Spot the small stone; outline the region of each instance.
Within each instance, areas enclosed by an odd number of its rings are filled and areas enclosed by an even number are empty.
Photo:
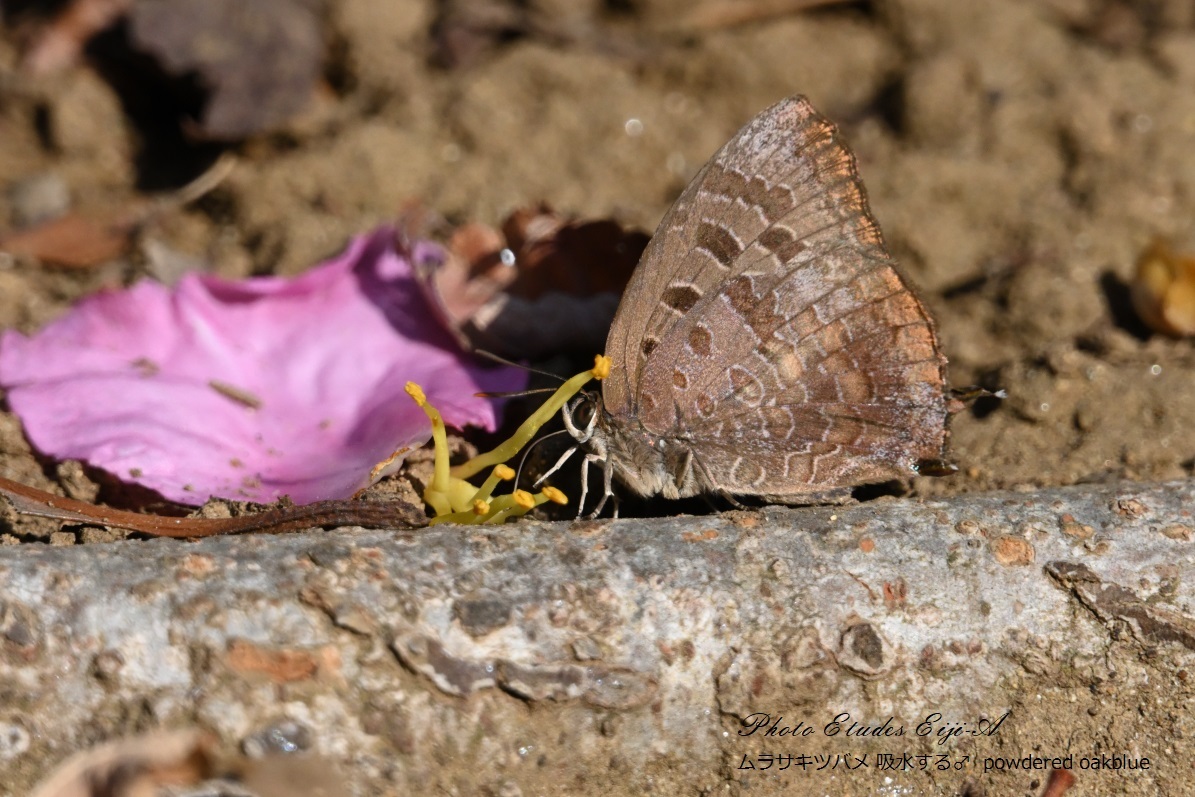
[[[456,601],[454,605],[454,613],[465,631],[474,637],[481,637],[510,623],[511,612],[511,604],[495,593],[484,590],[479,590],[466,597]]]
[[[572,649],[574,657],[577,661],[593,661],[601,658],[601,650],[595,641],[589,637],[583,637],[576,640],[572,643]]]
[[[494,797],[522,797],[522,792],[520,787],[512,781],[504,781],[487,789],[487,792]]]
[[[1118,515],[1134,519],[1144,516],[1148,510],[1146,506],[1140,501],[1134,498],[1119,498],[1113,504],[1113,511]]]
[[[208,269],[208,264],[201,258],[178,250],[155,238],[147,238],[142,242],[141,247],[146,259],[146,267],[149,273],[162,283],[168,285],[174,285],[187,273],[201,273]]]
[[[364,636],[372,635],[377,629],[377,621],[360,605],[350,603],[342,605],[336,607],[333,613],[333,621],[337,626]]]
[[[108,649],[97,654],[94,658],[92,664],[92,670],[97,679],[106,682],[111,682],[115,680],[123,668],[125,663],[124,658],[118,650]]]
[[[50,534],[50,544],[53,546],[70,546],[76,544],[77,540],[75,533],[66,531],[55,531]]]
[[[12,206],[11,221],[14,228],[24,228],[59,217],[68,211],[71,203],[70,190],[63,178],[51,172],[43,172],[15,182],[9,185],[7,193]]]
[[[1005,566],[1022,566],[1032,564],[1035,559],[1035,549],[1030,543],[1022,538],[1010,535],[1002,535],[991,541],[991,550],[998,563]]]
[[[959,521],[955,526],[955,530],[961,534],[969,536],[974,536],[982,534],[982,527],[976,520],[967,518]]]
[[[1190,526],[1179,524],[1173,524],[1162,528],[1160,533],[1167,538],[1180,541],[1190,541],[1193,536],[1193,532]]]
[[[1092,526],[1078,523],[1072,515],[1068,514],[1064,514],[1059,519],[1059,529],[1064,534],[1078,540],[1088,540],[1093,536],[1094,530]]]
[[[102,528],[88,527],[81,530],[80,541],[85,544],[98,544],[114,542],[126,539],[127,533],[121,530],[112,528]]]
[[[251,758],[261,758],[267,755],[299,753],[309,749],[315,744],[312,730],[302,723],[289,719],[281,719],[247,736],[242,742],[242,751]]]
[[[860,675],[867,676],[877,676],[890,667],[891,661],[889,647],[875,628],[870,623],[862,622],[849,627],[842,635],[838,661],[844,667]]]
[[[621,723],[619,716],[611,714],[603,718],[600,723],[599,730],[602,736],[609,738],[615,736]]]

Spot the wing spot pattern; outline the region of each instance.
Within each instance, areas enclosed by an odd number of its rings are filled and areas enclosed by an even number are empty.
[[[734,233],[719,224],[708,221],[702,221],[697,228],[695,245],[696,249],[706,252],[722,270],[729,271],[733,262],[743,250],[743,246]]]
[[[701,291],[691,284],[673,284],[666,289],[661,298],[661,303],[667,308],[683,316],[701,299],[702,295]]]

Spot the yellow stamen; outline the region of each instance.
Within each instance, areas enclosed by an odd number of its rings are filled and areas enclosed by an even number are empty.
[[[476,491],[476,497],[480,499],[488,499],[492,496],[493,491],[500,481],[509,481],[515,477],[515,471],[511,468],[503,464],[497,465],[483,484],[481,488]]]
[[[428,485],[424,492],[423,498],[433,509],[438,517],[452,512],[452,504],[450,492],[448,453],[445,425],[439,412],[427,402],[426,395],[420,386],[413,382],[408,382],[405,387],[406,391],[423,410],[431,422],[435,454],[434,473],[432,483]]]
[[[601,379],[608,375],[610,366],[610,359],[602,355],[597,355],[594,368],[576,375],[567,381],[537,410],[523,423],[509,439],[492,450],[451,469],[452,475],[461,478],[469,478],[484,469],[512,458],[530,441],[541,427],[550,421],[566,402],[579,392],[584,385],[592,379]]]
[[[517,454],[552,417],[592,379],[606,379],[611,371],[611,359],[603,355],[597,355],[592,369],[576,375],[567,381],[523,423],[509,439],[491,451],[478,456],[455,468],[450,468],[445,425],[439,412],[428,403],[425,393],[416,383],[408,382],[405,389],[431,419],[435,461],[434,475],[423,496],[436,515],[431,524],[450,522],[471,524],[480,522],[495,523],[524,514],[531,509],[548,501],[564,505],[568,501],[563,492],[548,486],[535,495],[519,490],[510,495],[493,497],[492,493],[500,481],[514,479],[515,471],[503,463]],[[493,470],[480,489],[464,480],[489,466],[493,466]]]

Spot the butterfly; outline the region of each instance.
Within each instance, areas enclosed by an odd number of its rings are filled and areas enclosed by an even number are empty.
[[[679,498],[705,493],[754,496],[782,503],[816,503],[841,499],[855,486],[907,477],[933,465],[935,474],[944,469],[950,399],[944,358],[930,314],[890,257],[869,206],[854,158],[836,128],[799,95],[768,108],[746,125],[708,161],[663,218],[630,279],[610,329],[605,350],[613,365],[600,393],[585,393],[564,407],[565,426],[586,452],[583,479],[591,462],[604,468],[604,492],[594,516],[612,495],[614,478],[639,495]]]

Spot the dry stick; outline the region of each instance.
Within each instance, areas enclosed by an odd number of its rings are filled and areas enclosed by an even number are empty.
[[[214,189],[231,174],[236,162],[236,157],[226,152],[205,172],[178,190],[146,201],[141,201],[116,213],[102,213],[94,216],[72,213],[29,227],[0,235],[0,249],[16,254],[34,255],[70,267],[89,268],[112,259],[128,251],[134,235],[167,213],[193,202]],[[53,253],[48,252],[46,244],[53,240]]]
[[[682,19],[677,27],[682,30],[707,31],[733,27],[777,17],[789,15],[817,7],[845,2],[847,0],[752,0],[748,2],[720,0],[709,0],[694,9]]]
[[[426,519],[406,505],[393,502],[370,502],[333,500],[273,509],[256,514],[225,518],[178,518],[120,510],[60,496],[0,477],[0,495],[8,500],[14,511],[22,514],[124,529],[156,536],[180,538],[193,538],[252,532],[275,534],[303,530],[321,526],[360,526],[370,528],[414,527],[426,524]]]

